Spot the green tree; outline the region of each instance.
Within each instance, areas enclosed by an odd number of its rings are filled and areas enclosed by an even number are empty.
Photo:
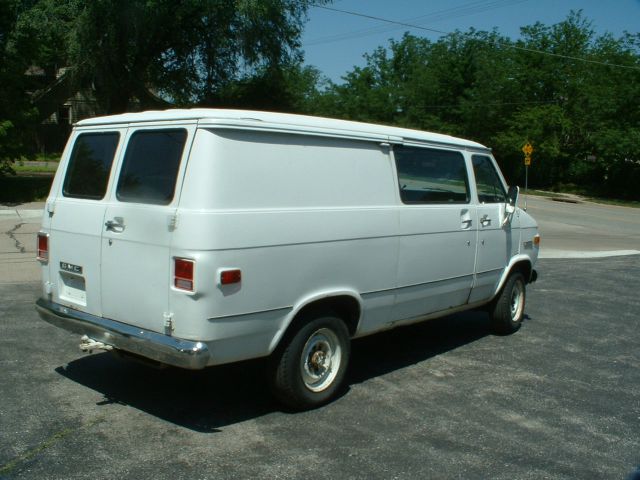
[[[16,157],[20,153],[21,143],[19,136],[20,127],[29,117],[29,111],[21,83],[24,72],[29,64],[24,61],[24,56],[28,54],[27,48],[19,40],[16,29],[22,8],[19,0],[0,0],[0,155],[0,174],[12,172],[8,160]]]
[[[527,142],[531,142],[534,149],[532,166],[529,171],[529,183],[541,187],[550,187],[562,180],[566,180],[565,174],[567,170],[570,158],[563,146],[564,141],[567,137],[571,124],[564,111],[559,105],[539,105],[523,108],[510,119],[505,129],[495,134],[491,143],[494,148],[496,156],[500,161],[503,172],[510,183],[515,184],[524,179],[524,162],[521,148]]]
[[[103,112],[116,113],[134,109],[195,105],[210,106],[231,105],[259,108],[303,110],[319,76],[312,68],[301,68],[300,36],[311,0],[188,0],[180,2],[163,0],[0,0],[0,159],[12,159],[21,155],[32,138],[34,127],[54,112],[59,104],[80,88],[91,88]],[[55,79],[61,67],[66,67],[67,74],[48,84],[43,80]]]
[[[6,173],[10,171],[10,161],[23,155],[28,144],[33,141],[33,130],[42,118],[33,102],[34,95],[47,85],[41,80],[47,77],[54,77],[56,69],[66,63],[64,49],[68,28],[74,12],[69,4],[52,0],[32,1],[8,0],[0,0],[0,160],[2,164],[0,171]],[[31,70],[43,71],[45,75],[26,74]]]
[[[303,67],[301,63],[261,69],[241,79],[226,82],[225,87],[219,90],[217,106],[228,108],[252,109],[295,113],[317,113],[315,101],[319,94],[318,88],[324,81],[320,73],[316,68],[308,66]]]
[[[539,23],[521,28],[521,38],[514,42],[496,32],[467,31],[446,35],[434,42],[407,34],[398,42],[392,41],[387,48],[380,47],[365,57],[366,65],[349,71],[341,84],[332,84],[314,100],[316,111],[333,116],[412,127],[467,137],[494,147],[498,160],[511,183],[524,182],[522,146],[527,139],[535,145],[534,162],[529,173],[530,185],[542,187],[569,185],[585,188],[592,192],[640,199],[640,191],[635,187],[640,181],[640,156],[634,149],[640,135],[640,36],[627,34],[618,39],[608,34],[596,37],[590,22],[579,12],[571,12],[563,22],[549,26]]]
[[[232,83],[255,75],[259,78],[277,80],[278,69],[300,60],[299,39],[310,0],[234,0],[222,2],[214,0],[190,0],[178,3],[167,0],[93,0],[83,2],[73,34],[70,53],[73,64],[77,66],[77,78],[80,84],[93,84],[99,102],[108,113],[121,112],[132,108],[134,100],[141,109],[169,103],[181,105],[216,105],[222,101],[221,95]]]

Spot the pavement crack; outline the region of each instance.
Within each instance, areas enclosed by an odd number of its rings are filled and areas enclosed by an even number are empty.
[[[55,433],[33,448],[30,449],[19,455],[5,464],[0,466],[0,479],[2,479],[1,475],[5,475],[10,473],[21,464],[35,457],[42,452],[53,446],[73,433],[77,433],[82,429],[90,428],[102,421],[104,417],[100,415],[89,422],[73,427],[63,429]]]
[[[26,249],[24,245],[15,237],[15,233],[26,223],[22,222],[17,224],[11,229],[5,232],[4,232],[14,243],[15,248],[17,249],[19,253],[25,253]]]

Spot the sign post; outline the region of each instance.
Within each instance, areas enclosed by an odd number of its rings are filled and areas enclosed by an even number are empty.
[[[527,206],[526,201],[526,197],[528,189],[528,170],[531,163],[531,155],[533,152],[533,147],[529,141],[528,141],[523,145],[522,150],[524,154],[525,176],[525,204],[524,209],[526,212]]]

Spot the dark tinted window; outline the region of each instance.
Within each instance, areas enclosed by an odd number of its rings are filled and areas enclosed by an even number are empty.
[[[182,129],[168,130],[140,131],[133,134],[130,139],[127,147],[117,187],[117,197],[120,201],[166,205],[172,202],[181,158],[187,135],[186,130]]]
[[[507,201],[507,196],[498,174],[490,158],[486,156],[474,155],[472,159],[478,194],[478,198],[481,203],[503,203]]]
[[[399,181],[401,198],[404,203],[468,203],[470,199],[467,172],[464,158],[460,152],[411,147],[399,146],[394,149]]]
[[[116,131],[112,133],[88,133],[79,135],[75,142],[63,184],[63,195],[69,197],[100,200],[104,197],[113,160],[120,136]]]

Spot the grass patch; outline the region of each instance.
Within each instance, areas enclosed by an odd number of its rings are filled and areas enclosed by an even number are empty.
[[[53,175],[17,175],[15,176],[0,176],[0,202],[12,204],[24,203],[36,201],[42,201],[47,198],[51,185],[53,179]]]
[[[45,165],[35,165],[28,163],[23,164],[16,164],[12,167],[15,172],[19,175],[31,173],[55,173],[58,167],[58,163],[49,163]]]
[[[558,196],[558,193],[554,192],[531,189],[530,189],[526,191],[525,190],[521,188],[520,191],[520,195],[527,194],[525,195],[530,195],[546,197],[554,197]]]
[[[528,195],[547,197],[559,197],[565,194],[573,194],[578,195],[585,201],[602,204],[611,205],[622,206],[636,208],[640,208],[640,201],[632,200],[626,200],[595,196],[584,191],[576,191],[574,188],[567,191],[548,191],[542,190],[530,189],[525,193]],[[524,189],[520,189],[520,195],[525,194]]]
[[[39,174],[54,174],[58,167],[61,159],[60,154],[39,154],[32,157],[22,157],[14,161],[0,161],[0,174],[11,175],[16,174],[20,175]]]
[[[610,205],[623,206],[627,207],[640,208],[640,201],[630,200],[623,200],[606,198],[596,197],[586,197],[585,199],[591,202]]]
[[[34,156],[26,157],[22,157],[15,162],[16,164],[29,161],[46,162],[59,163],[61,157],[61,153],[51,153],[45,154],[39,153]]]

